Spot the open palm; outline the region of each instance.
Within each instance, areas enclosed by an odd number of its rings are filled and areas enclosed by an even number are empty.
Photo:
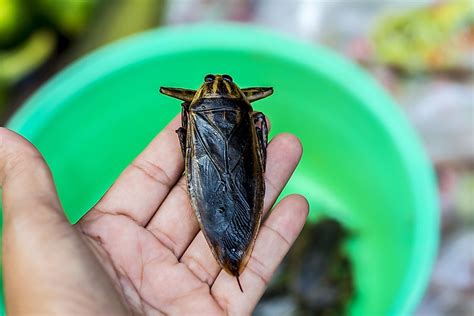
[[[246,315],[251,313],[265,289],[271,276],[302,228],[308,211],[306,200],[298,195],[286,197],[274,209],[262,225],[250,260],[240,278],[244,292],[240,292],[236,279],[222,271],[213,257],[191,208],[182,175],[183,163],[177,138],[174,132],[180,122],[176,117],[125,170],[106,194],[76,225],[72,226],[66,220],[57,197],[50,173],[41,156],[32,145],[19,136],[5,129],[0,130],[0,184],[3,189],[4,227],[3,249],[4,279],[7,311],[12,313],[107,314],[136,314],[217,315],[223,314]],[[301,155],[301,145],[294,136],[283,134],[275,137],[269,145],[266,178],[266,188],[264,212],[268,212],[297,165]]]

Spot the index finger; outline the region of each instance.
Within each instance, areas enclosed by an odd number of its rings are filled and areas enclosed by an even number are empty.
[[[116,215],[125,215],[136,221],[139,225],[143,226],[149,221],[171,189],[176,183],[183,171],[183,160],[178,138],[175,131],[180,125],[181,121],[178,114],[150,143],[123,172],[103,197],[85,217],[84,220],[96,213],[104,213]]]

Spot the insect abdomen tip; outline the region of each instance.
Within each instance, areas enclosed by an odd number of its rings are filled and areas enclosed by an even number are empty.
[[[241,292],[243,293],[243,290],[239,279],[239,275],[236,275],[237,282]]]

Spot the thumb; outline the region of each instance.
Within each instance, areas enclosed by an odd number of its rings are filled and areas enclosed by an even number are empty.
[[[42,156],[31,143],[17,134],[4,128],[0,128],[0,187],[2,191],[3,217],[3,252],[2,250],[6,303],[8,311],[14,313],[31,312],[40,305],[30,298],[41,298],[40,292],[49,273],[43,262],[51,264],[55,256],[52,252],[58,253],[55,241],[59,238],[76,234],[68,222],[62,210],[53,182],[51,174]]]
[[[62,222],[66,224],[67,220],[62,210],[51,175],[50,171],[41,155],[31,143],[19,135],[5,128],[0,128],[0,186],[3,190],[2,198],[3,202],[4,218],[4,226],[9,227],[20,220],[25,226],[27,221],[34,223],[38,221],[42,223],[50,223],[54,219],[53,223],[57,224]]]
[[[3,233],[3,257],[4,283],[7,314],[70,314],[74,311],[89,309],[85,314],[97,314],[97,310],[93,312],[94,308],[110,311],[114,315],[123,310],[118,293],[97,258],[75,228],[67,220],[60,204],[50,171],[41,155],[32,144],[17,134],[4,128],[0,128],[0,186],[3,190],[2,194],[4,214]],[[93,306],[84,303],[94,302]]]

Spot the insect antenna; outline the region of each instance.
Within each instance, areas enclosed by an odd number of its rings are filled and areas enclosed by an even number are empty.
[[[239,275],[236,275],[237,282],[240,289],[243,294],[243,290],[239,279]]]

